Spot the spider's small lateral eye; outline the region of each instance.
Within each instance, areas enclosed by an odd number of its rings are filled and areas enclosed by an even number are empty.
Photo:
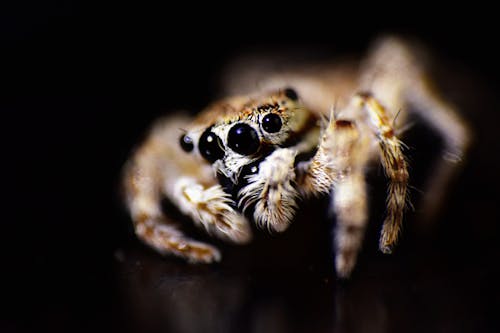
[[[298,100],[298,95],[296,91],[292,88],[286,88],[284,91],[285,96],[291,100],[296,101]]]
[[[200,153],[206,160],[212,163],[219,159],[223,158],[225,153],[223,149],[223,144],[220,138],[215,134],[208,128],[201,136],[198,144]]]
[[[193,150],[194,146],[192,138],[185,134],[181,136],[179,142],[180,140],[180,145],[182,149],[186,152],[190,152]]]
[[[243,123],[238,123],[231,128],[228,134],[228,146],[234,151],[242,155],[250,155],[258,151],[260,145],[260,141],[257,133],[250,125]]]
[[[263,117],[262,122],[262,127],[266,132],[271,133],[275,133],[279,131],[281,129],[282,125],[282,121],[279,115],[272,113],[270,113]]]

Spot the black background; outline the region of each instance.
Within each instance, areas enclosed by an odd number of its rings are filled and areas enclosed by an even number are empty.
[[[488,332],[497,329],[493,308],[499,301],[498,279],[498,158],[499,146],[497,137],[499,68],[494,19],[482,11],[469,10],[458,15],[455,8],[438,14],[433,7],[402,9],[397,14],[377,15],[370,8],[334,9],[311,6],[303,8],[251,4],[224,14],[221,9],[190,4],[182,11],[167,5],[47,1],[42,2],[17,2],[1,10],[0,108],[2,117],[2,191],[4,195],[2,213],[2,296],[1,331],[142,331],[157,330],[180,331],[296,331],[447,331]],[[213,98],[220,68],[236,55],[263,50],[318,49],[327,54],[363,53],[370,41],[385,31],[418,38],[431,48],[453,79],[442,79],[452,99],[463,106],[476,131],[475,146],[446,207],[441,211],[441,224],[422,241],[416,236],[405,236],[406,243],[392,258],[375,254],[375,236],[370,237],[352,282],[337,283],[329,263],[330,255],[322,227],[296,226],[287,236],[261,238],[251,247],[225,249],[226,261],[212,268],[187,266],[175,260],[163,259],[141,245],[133,235],[129,220],[121,204],[118,187],[121,168],[131,150],[155,118],[173,109],[199,110]],[[305,205],[302,220],[315,210]],[[434,145],[428,136],[420,148]],[[423,154],[413,152],[413,160]]]

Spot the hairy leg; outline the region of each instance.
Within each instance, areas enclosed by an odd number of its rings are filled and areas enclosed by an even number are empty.
[[[389,254],[396,243],[401,229],[403,217],[407,199],[407,189],[409,176],[407,163],[402,152],[402,142],[395,136],[394,129],[386,111],[378,101],[372,96],[368,94],[358,94],[357,100],[366,111],[373,126],[379,144],[381,160],[384,170],[390,181],[388,189],[387,208],[387,215],[384,221],[381,233],[379,246],[381,251]]]
[[[472,134],[470,129],[454,107],[444,101],[432,85],[432,81],[426,77],[425,62],[427,58],[427,53],[416,45],[408,44],[396,38],[387,38],[380,40],[365,65],[361,81],[361,89],[371,91],[384,105],[396,109],[411,106],[407,110],[417,113],[432,127],[440,133],[444,140],[444,150],[433,168],[433,172],[426,187],[422,212],[426,221],[432,220],[435,216],[445,195],[446,190],[451,180],[458,170],[469,146],[471,141]]]
[[[310,161],[299,163],[298,168],[298,186],[304,195],[313,195],[333,191],[331,206],[336,218],[334,234],[335,265],[338,276],[347,279],[355,265],[358,253],[361,247],[367,221],[367,201],[364,174],[369,155],[369,136],[361,136],[353,121],[331,119],[323,134],[317,152]]]
[[[433,171],[426,185],[422,213],[425,220],[430,221],[434,219],[444,199],[448,186],[461,167],[472,138],[472,133],[464,119],[461,118],[457,110],[440,98],[435,89],[431,88],[430,81],[425,79],[423,73],[419,73],[415,83],[412,85],[407,94],[407,98],[412,110],[417,113],[432,127],[437,130],[444,140],[444,149],[433,167]]]
[[[127,199],[127,204],[131,214],[137,236],[144,242],[161,253],[166,254],[173,254],[183,258],[191,262],[211,262],[220,260],[220,252],[214,247],[208,244],[201,243],[189,238],[180,231],[177,223],[163,214],[161,207],[161,201],[162,197],[161,188],[162,179],[161,172],[153,159],[146,162],[144,159],[148,153],[144,151],[138,151],[135,162],[130,162],[125,175],[125,184]]]
[[[316,154],[308,161],[300,162],[297,166],[297,184],[302,195],[307,196],[323,194],[329,193],[336,182],[343,176],[343,172],[359,159],[358,155],[355,151],[355,146],[358,145],[359,134],[352,121],[331,119],[324,130]]]
[[[351,273],[356,262],[358,253],[361,248],[367,222],[367,202],[366,187],[363,170],[356,170],[358,171],[347,173],[335,186],[332,201],[333,212],[335,213],[337,221],[334,232],[335,260],[335,265],[337,273],[341,278],[347,278]]]

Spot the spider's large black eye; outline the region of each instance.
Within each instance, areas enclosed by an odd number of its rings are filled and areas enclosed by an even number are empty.
[[[192,140],[193,139],[185,134],[181,136],[179,142],[180,140],[180,145],[182,149],[186,152],[190,152],[193,150],[194,146],[194,145]]]
[[[257,133],[252,127],[247,124],[240,123],[233,126],[230,130],[228,134],[228,146],[234,151],[242,155],[250,155],[254,153],[258,150],[260,145],[260,141]]]
[[[263,117],[262,122],[262,127],[266,132],[270,133],[274,133],[278,132],[281,128],[282,127],[282,123],[281,119],[279,115],[272,113],[270,113]]]
[[[221,159],[224,155],[223,145],[221,139],[215,134],[208,129],[201,135],[198,145],[200,153],[205,159],[211,163],[215,162],[216,160]]]
[[[292,88],[286,88],[284,91],[285,96],[290,99],[294,101],[297,101],[298,99],[298,95],[296,91]]]

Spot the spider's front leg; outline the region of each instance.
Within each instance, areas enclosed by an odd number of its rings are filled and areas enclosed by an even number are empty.
[[[444,100],[428,76],[428,72],[420,58],[426,52],[420,48],[393,37],[389,37],[380,41],[374,49],[363,69],[362,82],[362,90],[369,91],[380,100],[380,104],[386,107],[398,108],[407,106],[407,110],[418,115],[441,135],[444,144],[442,153],[434,163],[429,181],[426,185],[424,201],[421,207],[422,221],[432,221],[438,213],[450,183],[460,168],[473,138],[472,130],[454,106]]]
[[[352,100],[366,111],[373,127],[373,130],[379,144],[379,148],[380,159],[387,176],[390,180],[388,189],[387,210],[387,215],[384,221],[379,242],[379,247],[382,252],[387,253],[392,253],[392,247],[397,243],[403,220],[403,215],[407,201],[407,190],[409,177],[408,166],[402,151],[402,143],[396,135],[387,111],[377,99],[368,93],[360,93]]]
[[[238,192],[239,202],[244,211],[249,207],[255,204],[253,216],[256,224],[261,227],[267,227],[267,230],[281,232],[286,230],[294,217],[297,206],[296,202],[298,193],[294,186],[295,178],[295,172],[294,167],[296,151],[285,148],[278,148],[270,155],[265,160],[261,162],[256,173],[251,175],[247,176],[248,184]]]
[[[336,271],[341,278],[348,278],[356,262],[358,253],[361,247],[367,221],[367,200],[364,173],[364,168],[367,162],[369,145],[367,136],[361,137],[357,128],[353,122],[345,120],[332,120],[325,130],[317,152],[309,162],[303,162],[298,165],[298,185],[304,195],[313,195],[321,193],[330,193],[333,189],[332,204],[332,210],[336,216],[336,224],[334,232],[335,262]]]
[[[190,120],[186,117],[173,116],[158,123],[144,143],[137,150],[125,169],[124,182],[128,209],[130,210],[136,233],[145,243],[162,253],[176,255],[192,262],[201,262],[208,263],[220,260],[220,252],[213,246],[191,239],[180,230],[176,222],[162,212],[161,201],[164,195],[185,214],[192,218],[195,224],[205,228],[211,235],[238,243],[244,243],[250,240],[251,232],[247,220],[232,207],[233,202],[216,182],[210,167],[188,154],[179,147],[180,128],[184,128]]]

